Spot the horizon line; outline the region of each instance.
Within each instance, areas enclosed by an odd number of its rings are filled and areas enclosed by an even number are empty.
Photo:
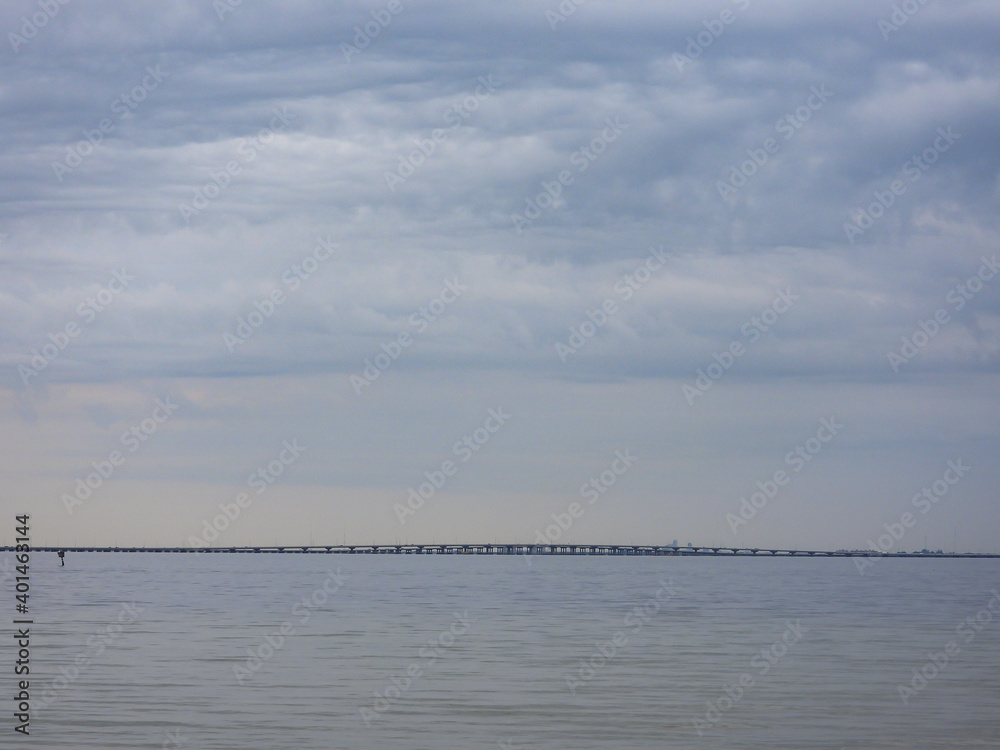
[[[215,547],[151,546],[37,546],[21,551],[44,552],[208,553],[335,554],[454,554],[487,555],[652,556],[829,557],[908,557],[931,558],[1000,558],[1000,553],[950,552],[925,550],[909,552],[903,551],[883,551],[875,549],[803,550],[766,547],[728,547],[717,545],[636,545],[598,544],[463,543],[430,543],[426,544],[336,544],[262,545]],[[17,552],[16,546],[0,546],[0,552]]]

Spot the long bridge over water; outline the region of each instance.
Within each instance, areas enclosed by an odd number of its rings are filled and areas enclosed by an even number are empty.
[[[883,552],[876,550],[839,550],[833,551],[711,546],[683,546],[574,544],[405,544],[383,545],[297,545],[234,547],[149,547],[43,546],[31,547],[31,552],[48,552],[157,553],[316,554],[418,554],[457,555],[568,555],[607,556],[726,556],[765,557],[879,557],[928,558],[966,558],[985,559],[1000,558],[1000,554],[983,553],[933,552]],[[0,551],[14,551],[14,547],[4,546]]]

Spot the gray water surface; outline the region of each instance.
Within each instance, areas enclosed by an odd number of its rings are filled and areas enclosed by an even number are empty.
[[[875,560],[862,576],[851,559],[786,559],[288,555],[70,554],[63,569],[54,555],[37,553],[32,568],[31,738],[3,730],[19,746],[40,748],[295,748],[551,749],[588,748],[920,748],[1000,747],[1000,594],[1000,560]]]

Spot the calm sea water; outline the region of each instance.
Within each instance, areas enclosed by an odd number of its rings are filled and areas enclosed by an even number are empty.
[[[878,560],[861,576],[852,560],[808,559],[453,557],[303,555],[89,554],[70,554],[63,569],[53,553],[33,556],[31,685],[34,708],[30,739],[14,734],[10,710],[4,710],[3,747],[64,748],[418,749],[719,748],[929,748],[1000,747],[1000,596],[1000,561]],[[13,649],[4,643],[7,703],[13,690]]]

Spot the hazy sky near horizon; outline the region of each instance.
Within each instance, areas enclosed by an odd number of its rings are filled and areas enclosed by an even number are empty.
[[[187,544],[216,523],[218,544],[529,541],[548,531],[559,541],[860,548],[911,513],[897,547],[998,551],[1000,299],[998,207],[1000,196],[1000,5],[985,1],[927,2],[904,13],[888,2],[683,1],[485,2],[40,2],[16,0],[0,7],[0,191],[0,464],[4,475],[0,543],[12,543],[15,512],[31,512],[35,544]]]

